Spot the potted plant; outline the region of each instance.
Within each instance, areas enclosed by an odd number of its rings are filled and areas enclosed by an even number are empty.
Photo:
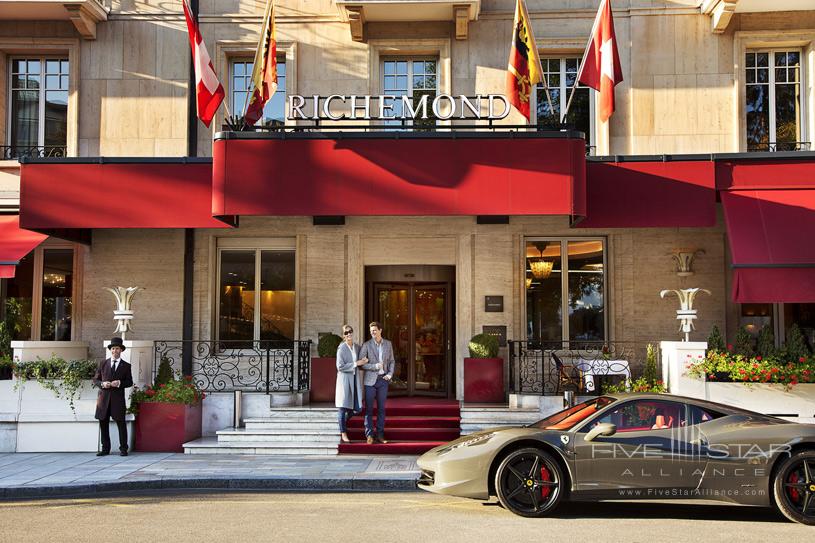
[[[469,357],[464,359],[464,401],[470,403],[504,403],[505,397],[503,359],[498,357],[499,346],[497,336],[482,333],[474,336],[469,343]]]
[[[318,356],[312,358],[311,369],[311,386],[309,398],[311,402],[334,402],[337,370],[336,365],[336,356],[337,350],[342,340],[340,336],[333,333],[321,334],[317,344]]]
[[[189,375],[179,379],[172,377],[165,382],[159,382],[158,378],[155,384],[142,389],[134,386],[129,412],[136,415],[135,426],[135,450],[155,452],[183,452],[183,443],[200,438],[202,429],[202,402],[206,396]],[[162,364],[169,366],[166,360],[162,360]]]
[[[68,361],[53,354],[50,358],[13,364],[13,370],[17,380],[14,385],[15,390],[28,381],[36,381],[43,389],[48,390],[57,398],[65,399],[73,413],[76,413],[75,401],[80,398],[83,387],[90,392],[90,382],[95,372],[97,365],[95,360],[76,360]]]

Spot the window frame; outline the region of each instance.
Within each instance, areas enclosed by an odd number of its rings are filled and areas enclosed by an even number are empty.
[[[294,290],[294,341],[299,341],[299,316],[300,312],[299,297],[299,262],[298,253],[294,239],[288,240],[256,240],[236,238],[222,238],[217,241],[215,255],[215,281],[214,285],[215,295],[213,309],[213,338],[217,341],[228,341],[220,339],[220,314],[222,255],[223,251],[254,251],[255,255],[255,293],[254,298],[255,308],[261,308],[260,300],[261,294],[259,286],[261,278],[261,252],[266,251],[291,252],[294,256]],[[261,315],[260,311],[256,309],[253,327],[253,343],[261,341],[260,336]]]
[[[388,62],[398,62],[403,61],[407,63],[408,68],[406,76],[407,78],[407,88],[404,95],[398,96],[409,96],[412,98],[415,90],[413,86],[414,69],[413,63],[417,61],[434,61],[436,65],[436,69],[434,75],[436,79],[435,96],[439,96],[441,57],[438,55],[427,54],[421,55],[381,55],[379,58],[379,73],[380,79],[379,83],[383,95],[391,91],[385,91],[385,76],[391,74],[386,74],[385,65]],[[413,128],[414,126],[414,119],[399,121],[401,120],[386,121],[385,124],[396,125]],[[435,119],[434,125],[438,126],[441,119]],[[430,128],[428,127],[416,127],[420,129]],[[428,116],[428,124],[432,117]],[[422,74],[426,77],[427,74]]]
[[[82,246],[71,242],[49,239],[38,246],[28,254],[33,256],[33,276],[31,310],[31,335],[29,339],[20,341],[41,341],[42,333],[42,305],[45,251],[50,250],[69,249],[73,250],[73,262],[72,266],[73,282],[71,297],[72,301],[71,322],[71,336],[69,340],[48,340],[52,341],[78,341],[81,336],[82,294]],[[7,298],[7,281],[3,279],[0,297],[4,303]]]
[[[575,78],[579,72],[582,56],[580,53],[569,54],[558,55],[551,52],[548,53],[544,52],[540,54],[541,63],[552,60],[559,60],[560,65],[559,69],[560,85],[560,104],[559,111],[563,111],[567,104],[571,87],[566,87],[566,64],[567,60],[573,59],[577,61],[577,72]],[[597,136],[598,138],[597,122],[596,91],[590,87],[582,85],[578,81],[578,88],[586,88],[589,92],[589,132],[587,135],[587,150],[595,150],[591,154],[597,154],[598,145]],[[538,115],[537,111],[538,101],[538,91],[543,88],[541,82],[535,85],[531,103],[532,116],[531,123],[534,127],[538,125]],[[548,73],[544,68],[544,76]]]
[[[528,336],[527,288],[525,284],[527,265],[526,247],[528,243],[542,241],[549,242],[560,241],[562,266],[561,281],[561,345],[566,349],[572,342],[586,344],[589,340],[571,340],[569,336],[569,304],[568,291],[569,266],[568,261],[568,242],[601,241],[603,249],[603,300],[604,342],[611,341],[609,335],[610,324],[608,316],[610,312],[609,307],[611,297],[608,291],[609,278],[608,257],[608,240],[606,236],[568,236],[564,237],[554,236],[524,236],[521,241],[522,245],[521,254],[522,261],[520,266],[522,277],[520,284],[522,291],[522,310],[523,335],[527,341],[538,341]]]
[[[758,83],[748,83],[746,75],[748,70],[746,58],[746,54],[753,54],[768,53],[768,91],[769,113],[768,128],[770,137],[767,151],[776,151],[778,144],[777,133],[775,99],[776,93],[775,53],[786,53],[797,52],[799,56],[799,79],[800,117],[798,121],[798,143],[808,142],[807,81],[806,75],[807,59],[805,48],[800,46],[783,46],[779,45],[770,47],[748,46],[744,48],[742,59],[744,63],[742,70],[744,77],[740,90],[743,97],[740,115],[740,121],[744,127],[742,142],[745,151],[752,152],[765,151],[761,149],[751,151],[747,139],[747,87]]]
[[[230,108],[233,115],[237,115],[239,110],[234,106],[236,105],[233,101],[234,94],[242,91],[237,91],[232,87],[235,75],[234,68],[236,63],[253,64],[254,58],[250,56],[235,55],[228,58],[228,82],[227,89]],[[286,126],[288,123],[288,113],[287,109],[288,99],[287,86],[288,88],[289,67],[284,55],[278,54],[277,63],[285,65],[286,72],[283,77],[283,81],[282,90],[284,94],[282,117],[284,123],[280,126]],[[248,82],[251,82],[251,73],[240,77],[246,78]],[[276,93],[281,91],[281,87],[278,83],[278,88]],[[248,86],[244,92],[248,94],[250,86]],[[241,105],[240,110],[243,111],[244,105]],[[263,118],[262,116],[259,123]],[[274,125],[268,125],[273,127]]]
[[[19,54],[9,55],[6,60],[6,87],[5,108],[6,113],[5,138],[5,145],[11,147],[15,146],[12,137],[13,117],[12,119],[14,91],[12,82],[13,78],[13,62],[20,60],[35,60],[40,62],[41,66],[40,74],[41,82],[38,91],[38,119],[37,142],[36,148],[45,148],[46,107],[46,93],[50,90],[46,88],[46,61],[64,61],[68,63],[68,86],[65,90],[68,97],[66,104],[66,140],[64,146],[64,156],[68,156],[69,143],[71,138],[69,137],[71,120],[71,116],[68,112],[71,108],[72,83],[73,71],[69,54],[54,54]],[[63,77],[61,70],[57,77]]]

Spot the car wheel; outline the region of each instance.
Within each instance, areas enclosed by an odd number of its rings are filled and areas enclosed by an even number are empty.
[[[782,462],[777,471],[773,483],[775,503],[780,512],[790,520],[807,525],[815,525],[815,450],[797,452]]]
[[[562,497],[564,477],[560,467],[552,455],[535,448],[525,448],[510,453],[500,464],[496,472],[495,487],[500,502],[505,508],[518,515],[526,517],[542,517],[554,510]]]

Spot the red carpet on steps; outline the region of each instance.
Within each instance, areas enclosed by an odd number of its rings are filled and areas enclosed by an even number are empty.
[[[388,443],[368,445],[365,440],[364,429],[364,414],[350,418],[348,434],[353,443],[347,444],[339,443],[339,454],[421,454],[439,445],[458,438],[460,434],[460,405],[458,401],[442,399],[397,397],[388,399],[386,416],[385,437]]]

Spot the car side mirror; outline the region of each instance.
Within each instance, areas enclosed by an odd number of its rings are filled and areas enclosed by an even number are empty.
[[[593,441],[596,437],[600,436],[604,436],[606,437],[614,435],[616,432],[616,425],[609,423],[600,423],[592,428],[586,435],[584,439],[586,441]]]

